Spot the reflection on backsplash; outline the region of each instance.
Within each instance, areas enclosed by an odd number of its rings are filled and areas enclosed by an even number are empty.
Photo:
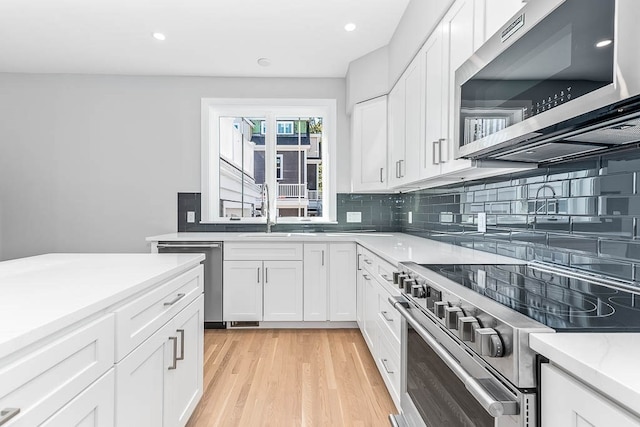
[[[640,169],[640,149],[634,148],[620,152],[569,163],[554,165],[520,174],[419,191],[401,195],[400,225],[404,232],[481,250],[527,260],[538,260],[555,263],[630,280],[640,280],[640,235],[636,221],[640,214],[640,194],[638,190],[638,173]],[[487,212],[487,233],[478,233],[476,224],[478,212]],[[409,211],[414,212],[412,225],[407,220]]]
[[[399,222],[400,216],[395,213],[400,207],[400,200],[396,194],[351,194],[339,193],[337,197],[337,216],[338,224],[278,224],[273,227],[272,231],[295,231],[312,232],[335,231],[363,231],[400,232]],[[178,193],[178,221],[177,228],[178,232],[257,232],[266,230],[265,224],[200,224],[201,212],[201,193]],[[361,212],[361,223],[346,223],[346,213],[351,211]],[[196,223],[187,223],[187,211],[195,211]]]
[[[527,260],[540,260],[640,282],[640,234],[636,220],[640,215],[640,193],[638,189],[640,166],[640,149],[634,149],[569,163],[554,165],[523,173],[402,194],[338,194],[338,224],[278,224],[273,231],[363,231],[402,232],[475,249]],[[178,231],[264,231],[264,225],[219,224],[200,224],[200,193],[178,193]],[[487,233],[478,233],[476,223],[478,212],[487,212]],[[362,211],[362,224],[346,223],[347,211]],[[196,211],[196,224],[186,223],[187,211]],[[413,222],[408,224],[408,211],[413,213]]]

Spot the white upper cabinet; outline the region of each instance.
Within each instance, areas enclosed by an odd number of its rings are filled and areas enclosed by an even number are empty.
[[[354,192],[367,191],[381,191],[387,189],[387,96],[382,96],[368,101],[356,104],[352,116],[352,188]]]
[[[416,181],[419,177],[419,153],[421,142],[424,136],[423,101],[423,64],[420,57],[416,57],[389,94],[389,154],[390,158],[389,165],[389,183],[392,188]]]
[[[525,5],[525,1],[521,0],[478,0],[477,2],[479,7],[485,6],[480,10],[485,13],[478,13],[478,21],[476,25],[477,30],[476,34],[480,31],[478,38],[482,38],[480,45],[491,37],[503,27],[508,24],[510,19]]]

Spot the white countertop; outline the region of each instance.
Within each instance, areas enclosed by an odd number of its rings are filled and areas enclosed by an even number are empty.
[[[638,356],[640,352],[640,333],[557,333],[555,334],[531,334],[529,340],[533,350],[544,356],[582,381],[588,384],[640,417],[640,369],[638,365]]]
[[[210,232],[201,232],[197,233],[181,232],[148,237],[146,240],[150,242],[167,241],[196,241],[273,242],[330,242],[353,241],[373,251],[393,264],[400,262],[433,263],[449,264],[458,263],[485,263],[489,264],[512,263],[523,263],[524,261],[489,253],[466,248],[402,233],[340,233],[336,232],[322,233],[273,233],[269,237],[264,233],[259,237],[251,237],[262,233],[228,232],[224,233]]]
[[[155,282],[171,277],[196,265],[204,259],[204,255],[192,254],[49,254],[0,262],[0,359],[32,343],[111,306],[143,290]]]

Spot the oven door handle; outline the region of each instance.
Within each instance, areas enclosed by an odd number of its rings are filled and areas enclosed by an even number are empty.
[[[480,382],[466,371],[458,362],[412,315],[407,308],[408,304],[404,301],[392,297],[388,300],[400,313],[412,327],[463,383],[469,392],[478,402],[492,417],[497,418],[503,415],[515,415],[519,414],[517,401],[504,401],[496,400],[485,388]]]

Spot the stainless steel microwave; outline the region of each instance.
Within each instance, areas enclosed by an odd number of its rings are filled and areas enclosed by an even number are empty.
[[[455,126],[455,158],[493,159],[542,163],[592,153],[640,141],[640,37],[637,29],[640,18],[640,0],[535,0],[527,3],[520,12],[456,71]]]

